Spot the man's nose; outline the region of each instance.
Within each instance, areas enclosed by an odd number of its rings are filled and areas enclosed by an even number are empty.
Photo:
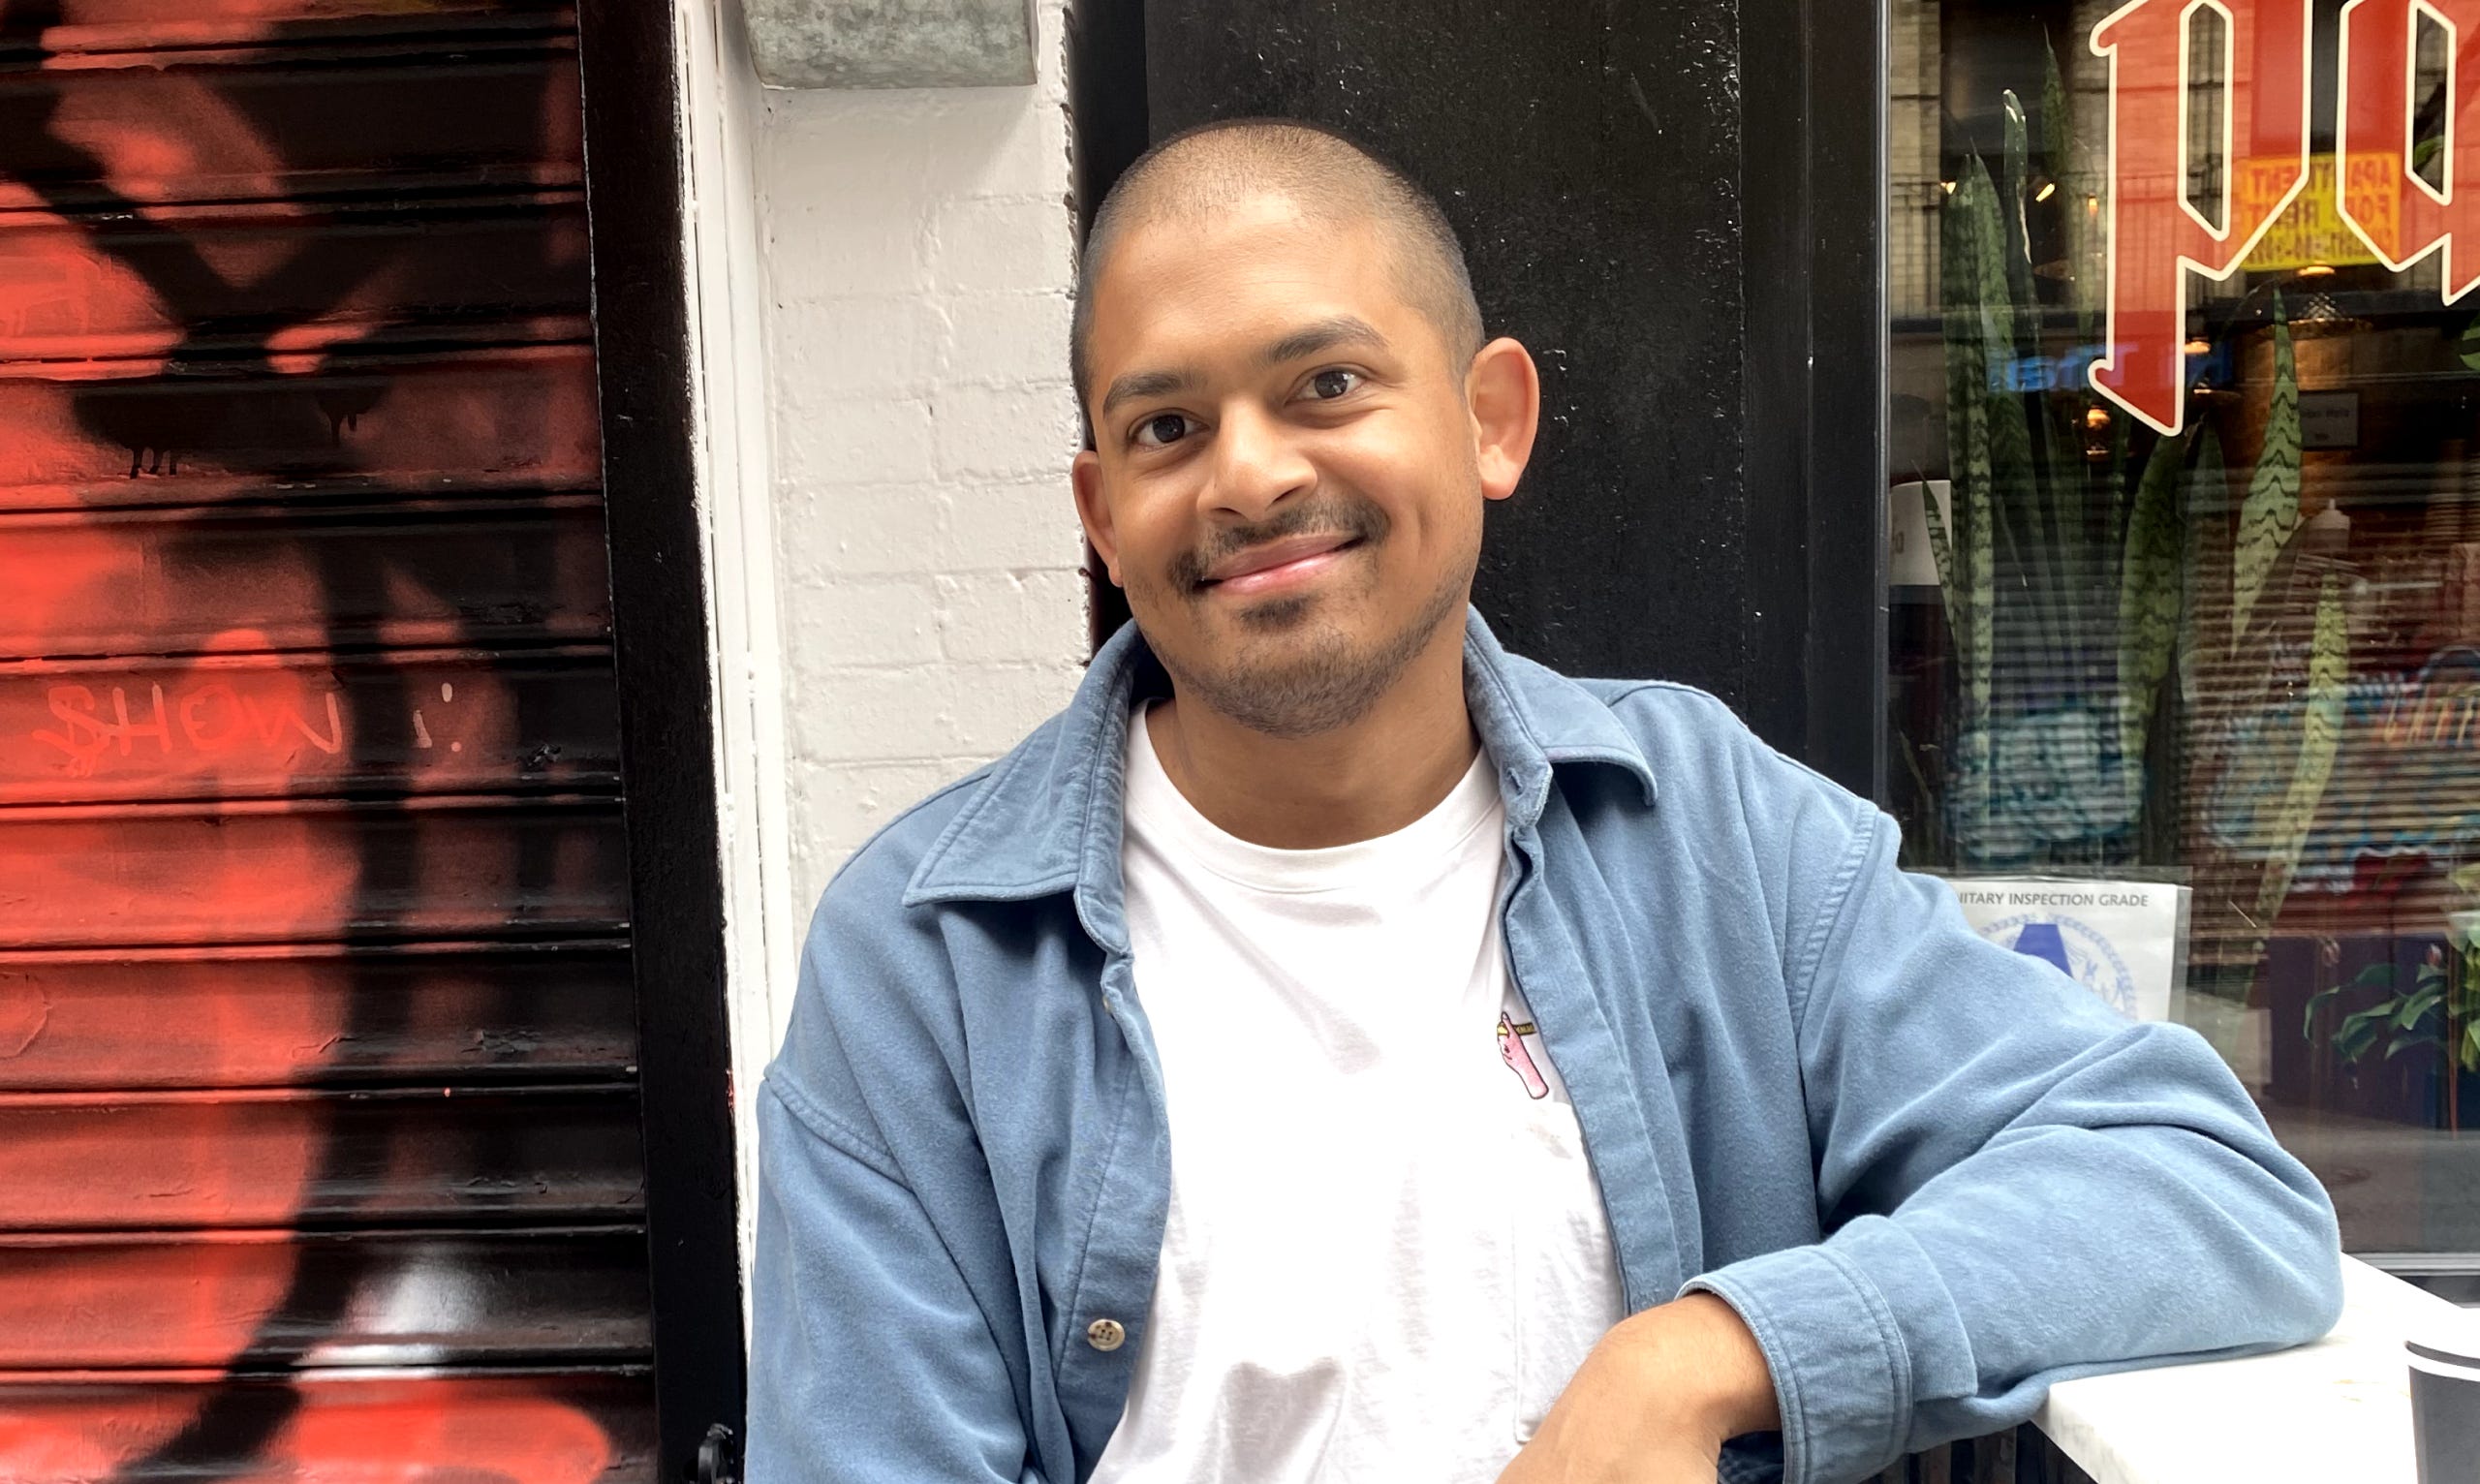
[[[1289,495],[1312,487],[1316,471],[1285,423],[1258,408],[1244,408],[1225,414],[1216,440],[1212,477],[1207,493],[1209,507],[1247,522],[1262,518]]]

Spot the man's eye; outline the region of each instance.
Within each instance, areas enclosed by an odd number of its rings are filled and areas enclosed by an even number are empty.
[[[1166,413],[1150,417],[1136,425],[1132,441],[1145,447],[1160,447],[1179,441],[1189,430],[1188,419],[1180,414]]]
[[[1361,378],[1357,372],[1341,369],[1330,369],[1317,373],[1309,382],[1309,389],[1318,400],[1333,400],[1347,394],[1357,386]]]

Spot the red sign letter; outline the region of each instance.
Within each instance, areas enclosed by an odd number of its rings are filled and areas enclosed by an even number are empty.
[[[2343,218],[2388,267],[2398,272],[2440,246],[2444,300],[2450,304],[2480,283],[2480,250],[2467,255],[2475,265],[2458,266],[2456,238],[2480,232],[2480,120],[2469,115],[2475,97],[2458,52],[2462,39],[2480,40],[2480,4],[2470,0],[2352,0],[2341,10],[2337,154],[2343,164],[2339,205]],[[2445,33],[2447,115],[2441,144],[2441,192],[2413,170],[2414,36],[2421,12]]]
[[[2110,63],[2107,331],[2104,355],[2090,370],[2094,389],[2165,435],[2182,430],[2187,268],[2219,280],[2229,276],[2308,180],[2308,76],[2303,61],[2310,39],[2310,0],[2134,0],[2095,25],[2089,46]],[[2191,17],[2199,9],[2216,12],[2223,21],[2223,180],[2236,182],[2242,162],[2293,162],[2290,184],[2275,198],[2243,203],[2236,189],[2226,189],[2219,226],[2198,213],[2186,199],[2186,102],[2203,59],[2187,55]]]

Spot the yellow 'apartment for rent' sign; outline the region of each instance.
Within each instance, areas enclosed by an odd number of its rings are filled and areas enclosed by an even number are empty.
[[[2339,213],[2335,157],[2325,153],[2312,158],[2308,184],[2248,255],[2244,265],[2252,270],[2292,269],[2315,264],[2341,265],[2377,263],[2366,241],[2346,225]],[[2236,217],[2251,221],[2286,190],[2296,175],[2296,156],[2242,160],[2236,178]],[[2391,213],[2396,198],[2391,185],[2400,178],[2398,155],[2354,151],[2349,160],[2350,180],[2375,188],[2364,190],[2360,199],[2382,203],[2382,209]]]

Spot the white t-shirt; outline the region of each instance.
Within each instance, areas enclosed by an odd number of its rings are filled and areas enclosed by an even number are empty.
[[[1485,753],[1439,806],[1394,834],[1327,850],[1261,848],[1222,831],[1196,811],[1163,772],[1141,716],[1130,729],[1124,866],[1135,984],[1160,1050],[1167,1100],[1172,1185],[1163,1249],[1127,1411],[1093,1475],[1095,1484],[1299,1484],[1314,1480],[1491,1484],[1624,1305],[1606,1219],[1572,1110],[1506,970],[1498,909],[1504,813]]]

